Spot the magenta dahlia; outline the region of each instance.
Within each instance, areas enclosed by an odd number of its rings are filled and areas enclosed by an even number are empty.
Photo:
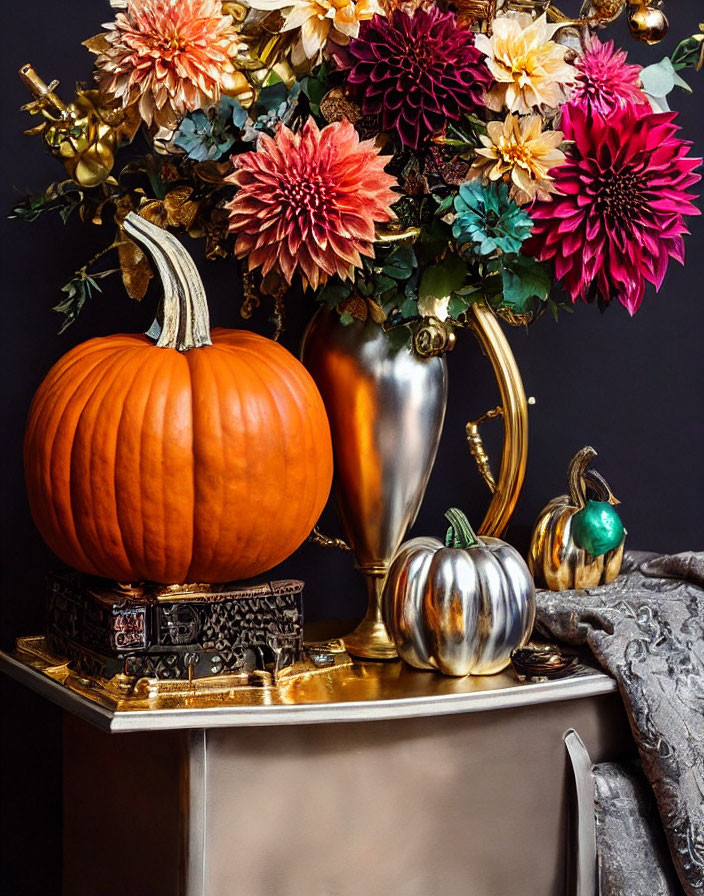
[[[608,119],[590,115],[585,104],[565,106],[561,126],[569,146],[567,162],[551,171],[556,192],[551,203],[538,202],[530,209],[535,229],[524,250],[541,260],[554,262],[556,277],[562,280],[574,303],[580,299],[605,303],[618,299],[633,315],[642,302],[647,281],[660,289],[671,257],[684,263],[684,234],[688,233],[683,216],[701,214],[691,201],[697,197],[687,191],[702,178],[694,172],[702,161],[687,155],[692,144],[677,137],[676,113],[656,114],[642,106],[630,105],[614,111]]]
[[[483,106],[482,98],[492,81],[481,52],[475,47],[473,33],[458,26],[454,14],[432,7],[428,10],[419,8],[411,14],[398,8],[387,18],[377,15],[361,24],[359,37],[350,42],[349,49],[352,65],[348,77],[365,114],[379,115],[382,131],[395,131],[403,144],[416,149],[429,138],[442,132],[448,121],[457,121],[465,113],[471,113]]]
[[[627,55],[624,50],[616,50],[613,40],[603,44],[596,36],[590,35],[585,42],[585,52],[574,64],[578,71],[577,77],[571,92],[571,102],[585,102],[591,110],[606,117],[617,109],[629,104],[646,104],[648,100],[641,88],[640,73],[642,67],[627,63]]]

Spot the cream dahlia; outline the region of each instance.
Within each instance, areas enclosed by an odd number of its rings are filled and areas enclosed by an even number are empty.
[[[486,135],[481,137],[482,146],[476,151],[477,157],[470,171],[470,178],[484,178],[490,181],[503,181],[511,186],[511,197],[520,205],[531,202],[538,198],[549,200],[549,194],[554,191],[553,179],[549,172],[553,168],[563,163],[567,157],[559,148],[563,140],[562,131],[543,131],[543,118],[537,115],[522,117],[509,113],[504,121],[489,122]]]
[[[329,38],[335,43],[345,45],[359,33],[360,22],[371,19],[374,14],[384,14],[377,0],[249,0],[252,8],[260,10],[287,10],[281,32],[300,29],[300,36],[293,48],[291,60],[294,65],[300,65],[306,60],[317,61]]]
[[[119,99],[125,107],[138,99],[140,116],[149,125],[156,124],[164,136],[171,132],[186,112],[209,106],[220,99],[222,79],[235,71],[232,61],[238,49],[238,36],[231,16],[222,14],[221,0],[127,0],[126,10],[117,14],[115,20],[107,24],[101,47],[97,49],[96,77],[104,94]]]
[[[684,236],[688,231],[683,216],[701,214],[691,201],[696,198],[689,190],[701,178],[695,171],[702,161],[687,155],[692,144],[677,137],[676,113],[655,114],[647,106],[629,105],[615,111],[607,118],[591,115],[584,104],[566,106],[561,123],[570,144],[567,162],[554,171],[557,194],[549,205],[538,203],[530,210],[535,226],[524,250],[544,261],[553,261],[557,278],[562,280],[573,302],[581,299],[605,305],[616,298],[633,315],[643,300],[647,281],[660,289],[671,257],[684,262]]]
[[[362,265],[362,255],[372,257],[376,223],[388,222],[396,218],[390,206],[399,198],[391,189],[398,182],[383,171],[389,157],[380,157],[372,140],[361,141],[352,124],[345,119],[319,130],[311,117],[298,135],[282,124],[273,138],[262,134],[257,151],[234,156],[235,172],[227,179],[240,189],[229,204],[230,231],[237,234],[236,255],[247,260],[249,269],[261,268],[263,276],[276,269],[290,285],[296,271],[300,271],[304,285],[315,289],[334,274],[344,279],[351,278],[353,269]]]
[[[627,64],[627,55],[624,50],[616,50],[613,40],[603,44],[597,37],[590,34],[585,41],[585,53],[574,63],[577,70],[577,77],[570,96],[571,102],[585,102],[592,111],[605,116],[629,103],[644,104],[649,101],[641,88],[640,76],[641,66]]]
[[[575,70],[565,59],[567,48],[551,40],[560,25],[548,25],[546,13],[534,21],[526,12],[513,17],[502,16],[493,20],[492,35],[476,34],[475,45],[487,58],[486,63],[496,82],[486,96],[487,107],[493,111],[500,111],[505,107],[511,112],[527,114],[536,109],[557,107],[565,101],[567,88],[574,82]]]

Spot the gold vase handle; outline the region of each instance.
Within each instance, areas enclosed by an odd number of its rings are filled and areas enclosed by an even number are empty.
[[[485,305],[474,304],[471,309],[468,324],[490,362],[500,391],[501,405],[478,420],[467,424],[467,435],[470,448],[482,476],[492,492],[492,500],[479,530],[480,535],[500,537],[506,529],[517,504],[525,477],[528,448],[528,402],[518,366],[498,319]],[[479,429],[481,422],[501,416],[504,421],[504,439],[500,471],[497,478],[493,477]]]

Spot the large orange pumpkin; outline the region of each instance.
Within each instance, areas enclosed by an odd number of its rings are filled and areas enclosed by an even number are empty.
[[[129,234],[151,251],[164,283],[163,323],[157,345],[145,335],[119,335],[93,339],[74,348],[57,362],[37,391],[29,415],[25,441],[25,471],[31,512],[40,533],[59,558],[80,571],[125,582],[148,580],[164,583],[219,582],[249,578],[263,573],[290,555],[310,533],[327,501],[332,479],[332,446],[326,411],[314,382],[301,363],[279,344],[247,331],[216,329],[210,334],[204,291],[193,261],[177,239],[133,214],[124,224]]]

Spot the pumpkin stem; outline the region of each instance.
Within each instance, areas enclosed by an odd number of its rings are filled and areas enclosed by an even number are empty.
[[[447,531],[445,539],[445,546],[449,547],[467,549],[475,546],[480,543],[469,522],[467,517],[462,510],[455,508],[451,508],[445,514],[446,519],[450,522],[450,526]]]
[[[607,502],[613,506],[618,506],[621,502],[614,495],[609,485],[602,475],[595,470],[590,469],[585,472],[585,482],[594,492],[598,500],[602,502]]]
[[[152,224],[131,211],[122,224],[127,235],[149,252],[155,262],[164,290],[161,313],[162,323],[155,322],[146,334],[155,339],[158,347],[172,348],[183,352],[211,344],[209,314],[204,287],[196,266],[190,255],[177,238],[167,231]]]
[[[567,476],[569,485],[570,501],[572,506],[581,509],[585,507],[587,502],[585,475],[590,464],[597,456],[596,450],[590,446],[584,446],[574,457],[570,463]]]

